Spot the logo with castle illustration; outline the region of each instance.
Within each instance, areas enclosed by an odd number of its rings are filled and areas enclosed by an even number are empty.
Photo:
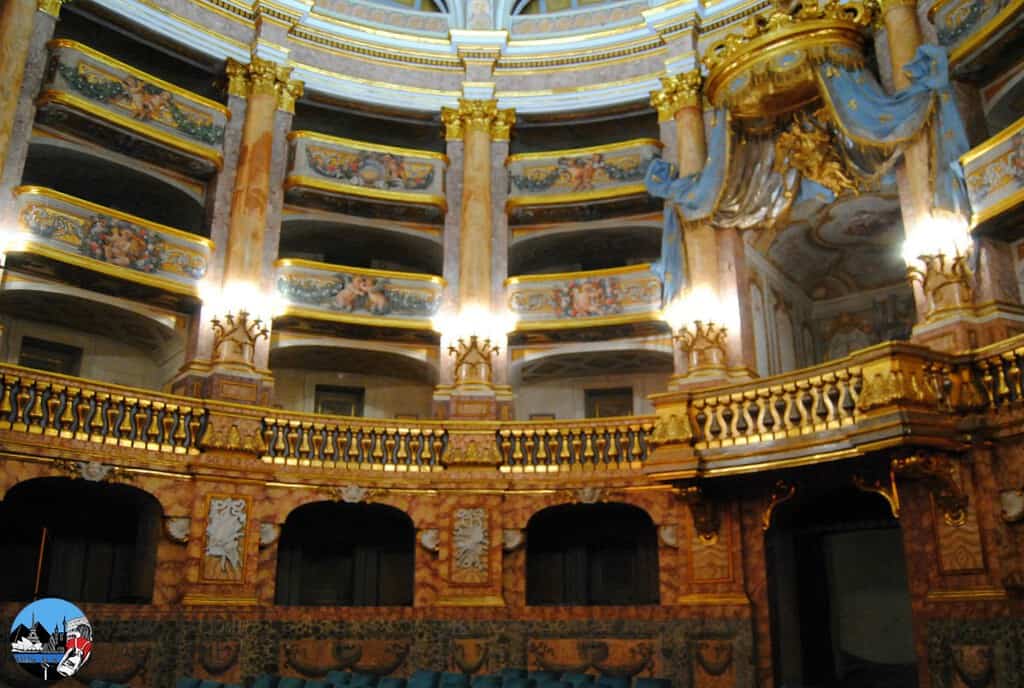
[[[17,664],[34,676],[48,682],[52,682],[76,675],[88,661],[91,655],[93,636],[91,624],[82,611],[71,603],[59,598],[45,598],[33,602],[22,609],[15,618],[10,633],[10,640],[12,655]]]

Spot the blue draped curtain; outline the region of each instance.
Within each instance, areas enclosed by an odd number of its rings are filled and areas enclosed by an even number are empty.
[[[662,280],[663,304],[667,304],[679,295],[686,283],[684,246],[680,218],[688,222],[709,218],[713,214],[723,189],[728,167],[730,139],[727,113],[723,109],[713,112],[707,142],[708,155],[704,168],[696,174],[679,177],[676,166],[660,159],[653,160],[646,173],[645,182],[648,193],[655,197],[665,199],[663,232],[660,258],[651,268]]]
[[[920,135],[924,127],[931,124],[934,167],[934,207],[964,217],[970,214],[962,170],[958,161],[969,147],[963,123],[955,104],[950,82],[947,56],[943,48],[933,45],[922,45],[904,69],[911,81],[907,87],[891,95],[886,93],[871,73],[863,69],[851,69],[829,62],[819,65],[818,72],[821,91],[830,112],[841,132],[855,144],[868,149],[898,149]]]

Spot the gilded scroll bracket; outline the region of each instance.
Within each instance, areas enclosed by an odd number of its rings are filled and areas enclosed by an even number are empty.
[[[956,462],[951,456],[937,453],[922,453],[893,459],[891,470],[895,476],[920,481],[927,487],[946,524],[955,527],[965,526],[967,518],[968,498],[956,478],[958,467]]]

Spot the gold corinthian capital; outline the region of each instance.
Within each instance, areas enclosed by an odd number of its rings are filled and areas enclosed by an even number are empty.
[[[498,109],[497,99],[477,100],[459,98],[459,108],[442,107],[441,119],[445,129],[445,138],[450,141],[461,140],[465,132],[471,130],[485,131],[492,139],[498,141],[509,141],[511,127],[515,121],[515,109]]]
[[[245,98],[258,94],[274,96],[277,100],[277,108],[283,111],[293,113],[296,99],[301,97],[304,89],[302,81],[290,79],[292,68],[280,65],[272,61],[254,56],[248,65],[229,58],[225,70],[228,80],[228,91],[230,95]]]
[[[660,78],[664,88],[651,92],[651,104],[658,112],[660,123],[672,120],[678,111],[684,108],[695,108],[700,106],[703,82],[699,69],[674,75]]]

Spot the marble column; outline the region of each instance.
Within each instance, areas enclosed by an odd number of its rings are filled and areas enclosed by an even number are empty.
[[[0,82],[6,86],[0,93],[0,222],[7,223],[15,220],[7,215],[13,211],[11,191],[21,182],[35,115],[35,100],[44,76],[48,55],[46,44],[52,38],[63,0],[7,0],[0,8]]]
[[[271,291],[273,287],[273,265],[277,252],[282,194],[281,189],[287,153],[287,137],[296,98],[302,94],[302,82],[289,79],[291,69],[254,56],[248,65],[229,60],[227,68],[231,110],[243,115],[241,126],[234,122],[225,145],[238,147],[232,165],[227,166],[211,188],[211,234],[217,245],[217,271],[211,275],[191,347],[193,356],[173,384],[176,391],[246,403],[269,404],[274,381],[268,370]]]
[[[472,349],[475,334],[481,347],[486,339],[499,353],[488,351],[470,355],[486,361],[486,373],[475,379],[464,378],[459,365],[441,367],[444,377],[435,392],[434,416],[458,418],[495,418],[511,412],[511,393],[503,383],[508,377],[500,370],[507,359],[505,333],[493,331],[492,323],[499,321],[504,307],[502,290],[494,286],[504,278],[504,253],[507,249],[507,228],[495,209],[495,165],[503,165],[514,114],[512,110],[498,109],[496,100],[476,100],[462,98],[458,108],[443,108],[442,117],[450,153],[455,154],[462,166],[461,185],[449,187],[449,194],[458,189],[458,228],[446,224],[446,249],[454,248],[457,253],[457,278],[451,281],[447,307],[451,329],[441,333],[442,356],[449,356],[449,347],[454,347],[456,363],[464,359],[467,344]]]
[[[687,284],[682,298],[685,313],[684,336],[678,339],[674,357],[674,373],[671,384],[673,388],[699,386],[731,377],[747,377],[754,367],[746,362],[753,360],[753,346],[749,328],[742,325],[751,319],[743,316],[746,292],[740,285],[745,275],[742,242],[735,230],[717,230],[709,221],[682,223]],[[696,174],[704,168],[707,156],[701,76],[697,70],[663,78],[663,89],[652,93],[651,103],[659,111],[659,121],[675,123],[666,144],[681,176]],[[728,335],[719,339],[718,333],[724,326]]]

